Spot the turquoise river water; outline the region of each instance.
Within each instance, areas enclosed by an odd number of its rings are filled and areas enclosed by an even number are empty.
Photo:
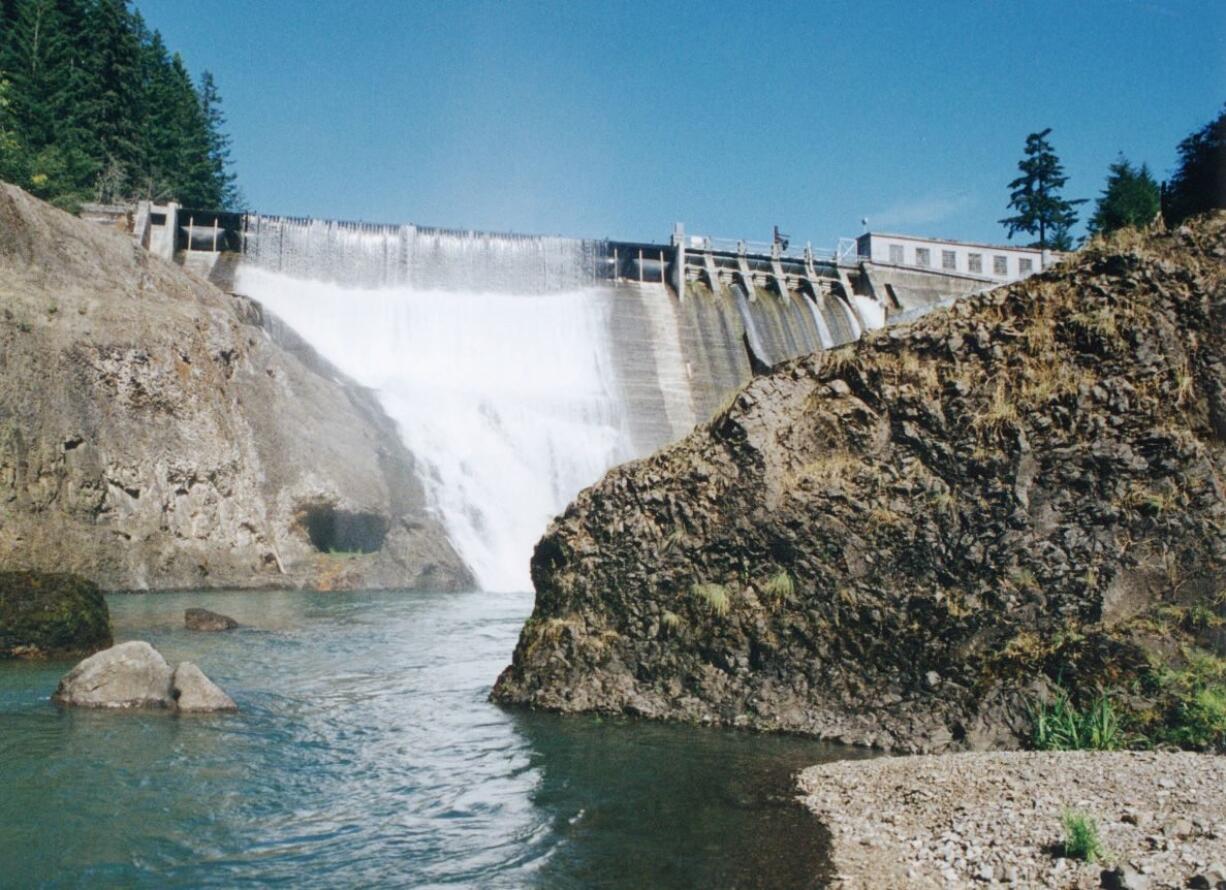
[[[177,887],[278,885],[295,887],[758,888],[822,886],[825,838],[813,819],[793,801],[792,775],[808,764],[862,754],[807,740],[582,716],[565,718],[488,704],[489,686],[508,660],[531,603],[530,594],[214,593],[111,596],[116,640],[147,639],[171,661],[192,660],[234,697],[242,710],[237,715],[180,717],[162,713],[113,713],[58,709],[48,699],[69,663],[0,663],[0,887]],[[183,609],[196,604],[230,614],[245,626],[223,634],[190,633],[182,627]]]

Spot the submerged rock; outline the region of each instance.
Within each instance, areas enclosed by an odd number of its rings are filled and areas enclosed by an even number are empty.
[[[113,646],[82,661],[62,678],[52,698],[56,703],[67,706],[122,709],[152,708],[192,712],[237,711],[235,703],[203,674],[196,665],[185,661],[174,670],[153,646],[143,641],[130,641]]]
[[[228,616],[198,607],[185,609],[185,627],[190,630],[212,632],[233,629],[239,627],[238,622]]]
[[[233,700],[215,684],[205,676],[197,666],[190,662],[183,662],[175,669],[171,685],[171,696],[179,712],[203,712],[236,711],[237,707]]]
[[[793,732],[907,751],[1018,745],[1029,734],[1029,699],[1055,682],[1088,694],[1105,687],[1139,690],[1132,712],[1138,721],[1160,719],[1179,705],[1146,676],[1157,664],[1221,645],[1226,583],[1226,327],[1226,215],[1215,215],[1177,234],[1127,234],[1093,244],[1051,270],[837,350],[782,363],[741,390],[727,410],[674,446],[611,471],[553,522],[532,556],[536,604],[493,699],[555,710],[621,713]]]
[[[18,572],[0,572],[0,657],[47,658],[87,654],[110,646],[112,642],[108,607],[97,585],[77,575],[57,573]]]

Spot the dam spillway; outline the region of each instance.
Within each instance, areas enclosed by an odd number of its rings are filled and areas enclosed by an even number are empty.
[[[528,565],[533,545],[554,515],[609,468],[678,440],[710,415],[756,372],[788,358],[852,341],[902,307],[871,270],[832,256],[723,247],[676,232],[668,245],[488,233],[247,214],[220,240],[240,247],[228,253],[207,250],[220,241],[216,222],[211,235],[192,214],[177,258],[226,288],[256,300],[285,322],[345,374],[376,392],[413,456],[431,504],[484,589],[529,589]]]

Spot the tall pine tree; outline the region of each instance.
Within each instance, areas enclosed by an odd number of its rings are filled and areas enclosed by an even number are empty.
[[[1067,180],[1060,162],[1047,138],[1053,130],[1047,129],[1027,136],[1024,158],[1018,164],[1021,175],[1008,184],[1011,191],[1009,207],[1017,211],[1015,215],[998,221],[1007,228],[1010,240],[1018,231],[1038,236],[1038,240],[1030,245],[1042,249],[1069,250],[1072,246],[1071,230],[1077,220],[1076,204],[1084,203],[1084,199],[1065,200],[1059,194]]]
[[[92,42],[86,64],[90,67],[93,79],[93,93],[90,113],[93,135],[92,152],[101,169],[117,164],[125,172],[138,162],[139,98],[139,46],[126,0],[96,0],[86,14],[86,23]]]
[[[243,200],[236,186],[236,176],[230,171],[231,159],[230,139],[224,131],[225,118],[221,108],[221,97],[211,72],[206,69],[202,75],[199,94],[203,116],[208,132],[210,175],[217,184],[220,194],[219,208],[230,210],[242,209]]]

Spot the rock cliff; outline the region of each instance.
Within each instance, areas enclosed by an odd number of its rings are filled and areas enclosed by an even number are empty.
[[[1138,726],[1170,705],[1155,673],[1221,649],[1226,571],[1226,215],[1167,234],[1127,234],[1091,245],[1055,269],[841,349],[780,364],[745,387],[726,410],[675,446],[613,471],[578,497],[538,543],[532,562],[537,604],[493,698],[563,711],[602,711],[797,732],[910,751],[1015,745],[1027,731],[1029,697],[1056,682],[1073,690],[1120,689]]]
[[[109,589],[237,587],[392,587],[448,589],[471,583],[470,575],[428,510],[408,452],[371,394],[350,383],[258,305],[231,296],[136,247],[126,236],[75,219],[10,186],[0,184],[0,567],[79,572]]]

